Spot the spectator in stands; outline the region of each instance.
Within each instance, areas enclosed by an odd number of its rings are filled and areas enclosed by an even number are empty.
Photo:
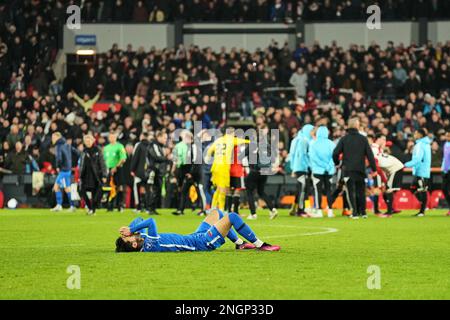
[[[6,158],[5,165],[6,169],[8,169],[12,171],[12,173],[17,174],[25,174],[26,169],[26,165],[28,161],[28,156],[27,152],[23,149],[23,144],[19,141],[17,141],[14,146],[15,146],[14,150],[10,152]]]

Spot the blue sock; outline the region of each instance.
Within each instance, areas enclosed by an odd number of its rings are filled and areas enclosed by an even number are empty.
[[[55,192],[56,196],[56,199],[57,205],[62,205],[63,201],[63,195],[61,191],[57,191]]]
[[[258,241],[257,237],[256,236],[250,227],[244,222],[240,216],[235,213],[231,213],[228,215],[231,223],[236,231],[249,242],[254,243]]]
[[[243,242],[239,238],[237,234],[234,229],[231,228],[228,234],[227,233],[227,238],[234,243],[235,243],[239,242],[238,244],[240,244]],[[219,215],[219,219],[221,219],[225,216],[224,215],[222,211],[217,209],[217,211]],[[200,225],[199,229],[201,229],[203,224],[205,224],[209,226],[208,229],[210,228],[209,224],[208,224],[204,222]],[[240,242],[238,241],[240,240]]]
[[[68,192],[67,195],[69,201],[70,207],[74,207],[74,204],[72,200],[71,193],[72,192]]]

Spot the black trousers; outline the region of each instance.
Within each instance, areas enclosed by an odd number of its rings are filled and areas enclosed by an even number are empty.
[[[81,184],[80,190],[80,194],[85,203],[89,209],[95,212],[99,205],[102,197],[102,187],[99,183],[93,186],[83,186],[83,184]],[[88,197],[88,192],[92,193],[91,194],[91,198]]]
[[[305,201],[308,197],[307,186],[309,178],[309,176],[307,172],[297,172],[295,173],[297,180],[297,190],[296,201],[298,205],[298,209],[299,213],[304,213],[305,211]]]
[[[384,199],[387,205],[388,210],[387,213],[389,214],[393,213],[394,208],[393,207],[394,198],[395,192],[400,190],[401,188],[402,179],[403,175],[403,170],[399,170],[391,174],[388,179],[386,192],[384,194]]]
[[[113,210],[114,205],[115,203],[116,208],[120,210],[120,209],[124,207],[124,189],[126,184],[124,175],[124,171],[123,167],[117,168],[117,171],[113,174],[110,172],[108,176],[108,184],[112,176],[115,185],[117,189],[117,194],[115,198],[111,199],[111,201],[108,201],[108,210]]]
[[[272,201],[269,197],[265,192],[265,185],[267,181],[267,176],[263,175],[258,171],[251,171],[246,178],[245,183],[247,188],[246,190],[249,203],[250,210],[252,215],[256,214],[256,210],[254,194],[255,190],[257,192],[260,198],[264,200],[267,206],[271,210],[273,210],[274,206]]]
[[[162,186],[163,180],[163,176],[160,172],[153,171],[151,179],[150,188],[151,192],[150,192],[146,194],[148,201],[149,205],[148,205],[150,210],[155,210],[160,207],[161,203]]]
[[[147,182],[148,178],[146,177],[134,177],[133,186],[132,191],[133,189],[133,197],[136,209],[141,210],[148,210],[149,208],[149,201],[150,187]],[[143,189],[146,191],[142,194],[141,190]]]
[[[332,196],[331,187],[331,182],[332,176],[331,176],[327,174],[320,175],[316,174],[312,174],[312,182],[314,190],[315,208],[317,209],[321,209],[322,207],[322,198],[324,194],[327,198],[327,200],[329,208],[331,208],[333,204],[334,201]]]
[[[344,173],[345,193],[349,206],[352,211],[354,216],[360,216],[366,214],[366,192],[365,177],[363,174],[356,172],[352,172],[348,173]]]
[[[447,204],[447,205],[450,209],[450,171],[445,174],[444,173],[443,184],[443,190]]]
[[[428,200],[429,179],[420,177],[414,177],[414,181],[413,186],[415,189],[417,198],[421,204],[420,211],[420,213],[425,213],[426,208]]]
[[[201,204],[201,209],[204,210],[205,208],[205,202],[206,200],[204,192],[203,186],[200,182],[199,184],[200,177],[196,177],[194,176],[188,177],[185,175],[181,181],[180,192],[181,192],[180,196],[180,200],[178,206],[178,211],[183,212],[186,206],[187,201],[189,197],[189,191],[192,186],[195,186],[197,190]]]

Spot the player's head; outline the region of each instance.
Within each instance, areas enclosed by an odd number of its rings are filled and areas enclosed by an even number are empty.
[[[60,132],[54,132],[52,135],[52,144],[54,145],[56,144],[58,140],[62,138],[62,136]]]
[[[350,129],[354,129],[359,130],[360,128],[360,122],[359,118],[354,117],[356,118],[351,118],[348,123],[349,130]]]
[[[116,252],[136,252],[140,251],[143,245],[143,239],[140,237],[136,235],[131,235],[133,236],[125,237],[119,237],[116,241]]]
[[[94,144],[95,142],[95,138],[90,134],[88,134],[83,137],[83,141],[85,145],[87,148],[91,148]]]
[[[424,138],[426,135],[427,137],[427,133],[425,129],[419,129],[414,132],[414,139],[417,140]]]
[[[160,144],[165,145],[167,144],[168,137],[166,133],[167,132],[162,131],[158,131],[156,134],[156,139]]]
[[[386,145],[387,140],[385,135],[381,134],[377,134],[375,139],[375,143],[382,148],[384,148]]]
[[[149,139],[149,134],[146,132],[142,132],[140,136],[140,140],[143,141],[148,141]]]
[[[231,126],[228,126],[224,128],[225,132],[225,135],[232,135],[232,137],[235,133],[235,128]]]
[[[117,142],[117,137],[118,135],[116,131],[111,130],[109,133],[109,138],[108,136],[109,143],[114,144]]]
[[[375,143],[376,139],[374,135],[373,134],[369,134],[368,133],[367,138],[369,142],[369,144]]]

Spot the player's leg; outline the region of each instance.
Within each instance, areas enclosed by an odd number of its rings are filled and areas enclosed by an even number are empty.
[[[92,207],[91,209],[93,212],[94,215],[97,209],[100,205],[102,194],[101,186],[102,185],[98,184],[91,193],[92,197],[91,201]]]
[[[443,185],[443,189],[445,197],[449,211],[446,216],[450,216],[450,171],[444,174]]]
[[[331,193],[332,183],[332,176],[328,175],[325,175],[324,184],[324,192],[327,198],[328,211],[327,214],[328,217],[331,218],[335,217],[332,208],[333,204],[332,191]]]
[[[324,177],[323,175],[312,174],[312,182],[314,193],[314,208],[315,210],[314,217],[322,218],[323,216],[322,208],[322,204]]]
[[[345,189],[345,194],[349,208],[352,213],[351,217],[357,218],[358,214],[356,205],[355,186],[354,179],[350,177],[344,177]]]
[[[263,199],[266,204],[267,207],[270,211],[270,218],[271,220],[277,217],[278,213],[271,198],[269,197],[265,191],[265,186],[267,182],[267,176],[260,173],[258,173],[257,188],[257,192],[260,198]]]
[[[366,196],[365,183],[365,179],[362,177],[357,178],[359,179],[355,179],[355,188],[356,202],[358,213],[358,214],[364,218],[367,218],[366,209]]]
[[[240,189],[236,189],[233,195],[232,207],[231,211],[236,213],[239,214],[240,202],[240,195],[241,191]]]
[[[217,190],[218,194],[218,209],[223,210],[225,209],[226,196],[228,192],[228,187],[222,186],[218,186]]]
[[[225,216],[213,225],[223,237],[227,236],[232,227],[244,238],[251,243],[261,250],[268,251],[279,251],[281,247],[277,246],[273,246],[266,243],[257,238],[257,237],[251,228],[244,222],[240,216],[235,213],[231,213]]]
[[[382,183],[381,178],[380,176],[376,176],[374,179],[375,194],[372,197],[374,212],[374,214],[378,215],[381,214],[379,207],[379,190],[381,186]]]
[[[136,176],[133,179],[133,195],[134,199],[135,209],[134,211],[137,213],[141,211],[142,209],[141,195],[142,195],[141,189],[141,185],[142,179]]]
[[[87,193],[87,192],[91,191],[89,190],[82,184],[81,183],[80,190],[80,195],[85,204],[85,206],[88,210],[88,212],[91,212],[93,206],[92,203],[93,201],[92,196],[93,198],[93,193],[91,193],[91,197],[90,199]]]
[[[235,190],[235,189],[233,186],[233,182],[234,178],[232,176],[230,179],[231,187],[227,190],[225,198],[225,202],[224,209],[226,213],[231,212],[233,202],[233,198]]]
[[[427,195],[428,189],[428,180],[424,178],[420,177],[417,177],[417,197],[421,204],[420,208],[420,212],[415,216],[421,217],[425,215],[426,205],[427,207],[428,193]]]
[[[257,181],[256,177],[257,173],[253,171],[252,170],[246,178],[246,183],[247,187],[246,192],[249,205],[250,213],[250,214],[247,219],[251,219],[253,220],[257,219],[256,207],[255,202],[254,192],[256,191],[257,187]]]
[[[297,216],[303,217],[307,216],[305,210],[305,202],[307,195],[306,185],[307,181],[307,174],[302,172],[297,174],[299,175],[298,176],[297,181],[299,186],[298,205],[298,209]]]
[[[123,169],[124,168],[118,168],[116,173],[115,176],[117,188],[116,206],[118,210],[118,211],[123,212],[124,208],[124,204],[125,184],[126,186],[125,179]]]
[[[177,210],[171,214],[176,215],[178,216],[184,214],[185,204],[187,201],[188,196],[189,198],[189,191],[191,184],[192,186],[192,181],[189,180],[184,173],[182,174],[181,174],[179,178],[180,182],[180,187],[181,187],[180,191],[181,195]]]
[[[63,196],[61,189],[59,185],[59,179],[60,177],[59,174],[54,185],[53,190],[55,194],[56,201],[56,205],[51,211],[55,212],[60,211],[62,210]]]
[[[225,216],[221,211],[217,209],[212,209],[203,221],[199,226],[195,232],[196,233],[202,233],[206,232],[221,219]],[[226,237],[236,245],[236,249],[240,250],[251,249],[256,248],[252,245],[243,241],[243,240],[239,238],[235,230],[230,229]]]

